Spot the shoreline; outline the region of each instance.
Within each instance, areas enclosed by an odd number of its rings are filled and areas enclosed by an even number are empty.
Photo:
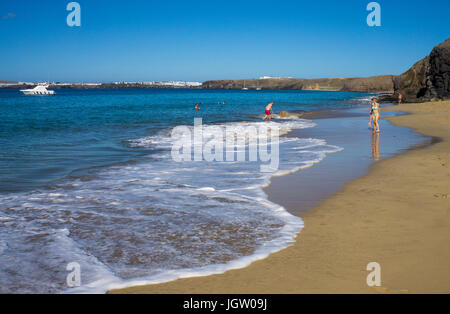
[[[418,148],[374,164],[367,175],[352,181],[333,196],[324,200],[316,207],[302,216],[305,226],[294,245],[263,260],[258,261],[243,269],[229,271],[223,274],[204,277],[182,279],[157,285],[143,286],[110,291],[110,293],[298,293],[350,293],[391,292],[395,293],[412,292],[437,292],[444,293],[450,291],[448,262],[450,253],[448,247],[449,225],[447,201],[449,189],[447,173],[440,171],[439,178],[431,177],[430,167],[448,167],[448,127],[445,123],[449,118],[448,102],[403,105],[383,109],[389,111],[413,112],[409,115],[399,115],[387,119],[397,126],[414,127],[421,134],[442,138],[442,142],[423,148]],[[383,285],[379,288],[369,288],[365,283],[367,273],[364,266],[373,261],[380,262],[383,274]],[[413,167],[414,162],[437,150],[445,162],[437,165],[431,160],[423,167]],[[424,119],[425,112],[429,107],[438,109],[437,115]],[[422,171],[420,175],[398,175],[399,168],[405,172]],[[428,193],[430,187],[441,187],[435,191],[431,200],[423,195]],[[434,183],[429,183],[424,187],[416,182],[431,182],[426,179],[434,179]],[[435,210],[423,211],[424,201],[427,208]],[[445,122],[436,126],[435,119]]]
[[[322,201],[336,194],[348,183],[369,173],[371,167],[378,162],[401,154],[407,151],[430,145],[433,140],[415,133],[411,135],[410,128],[400,128],[382,120],[382,127],[387,133],[375,138],[378,142],[374,141],[374,135],[368,131],[364,122],[367,118],[367,113],[364,108],[357,107],[332,110],[325,110],[305,113],[302,118],[310,119],[317,123],[316,127],[300,131],[295,130],[288,136],[295,136],[317,138],[324,138],[329,145],[333,145],[343,148],[341,152],[327,156],[324,160],[310,168],[303,169],[287,176],[277,177],[272,177],[270,185],[264,189],[269,201],[281,205],[292,214],[300,217],[317,206]],[[339,124],[339,131],[333,128]],[[402,143],[398,142],[397,138],[402,138]],[[291,192],[294,185],[296,192]],[[395,115],[402,114],[395,111]]]

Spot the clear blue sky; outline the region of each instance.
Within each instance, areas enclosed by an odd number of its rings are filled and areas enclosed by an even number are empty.
[[[69,28],[66,23],[66,5],[71,1],[61,0],[23,0],[5,1],[0,2],[0,79],[28,81],[46,80],[59,81],[104,81],[197,80],[258,77],[264,75],[308,78],[365,76],[402,73],[417,61],[427,55],[435,45],[450,37],[450,0],[379,0],[382,10],[382,27],[369,28],[366,23],[368,0],[277,1],[267,0],[186,0],[182,1],[126,0],[80,0],[82,27]]]

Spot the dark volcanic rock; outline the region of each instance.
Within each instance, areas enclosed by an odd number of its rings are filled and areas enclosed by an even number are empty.
[[[395,93],[401,93],[403,96],[403,100],[409,102],[420,101],[419,99],[425,95],[426,89],[426,75],[428,68],[429,60],[428,56],[418,62],[406,72],[403,74],[394,78],[394,85]]]
[[[430,55],[416,63],[412,68],[403,74],[394,78],[394,88],[396,93],[402,93],[404,102],[418,102],[450,98],[450,39],[447,39],[445,42],[435,47]]]
[[[435,47],[429,57],[429,71],[427,77],[427,85],[429,88],[429,97],[434,98],[442,99],[446,99],[450,98],[450,39],[447,39],[445,42]]]
[[[378,102],[381,103],[396,103],[398,100],[398,96],[397,96],[394,94],[389,94],[385,95],[381,95],[377,97]]]

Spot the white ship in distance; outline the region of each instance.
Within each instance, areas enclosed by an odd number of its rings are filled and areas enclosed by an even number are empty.
[[[51,90],[47,90],[48,86],[47,84],[43,85],[39,85],[33,88],[34,89],[29,89],[19,90],[26,95],[54,95],[55,93],[55,91]]]

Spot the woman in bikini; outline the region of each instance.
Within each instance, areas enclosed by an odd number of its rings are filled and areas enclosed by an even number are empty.
[[[380,131],[379,123],[380,113],[380,106],[376,98],[373,98],[372,101],[371,112],[373,123],[373,127],[375,131],[375,132],[379,133]]]

